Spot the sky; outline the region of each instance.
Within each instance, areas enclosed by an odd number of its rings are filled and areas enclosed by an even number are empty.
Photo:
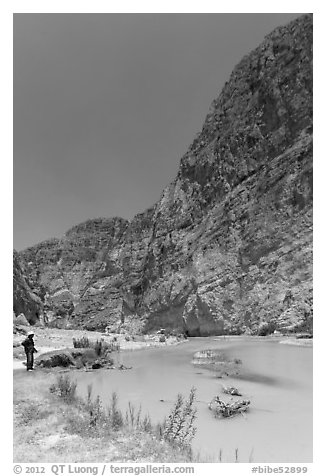
[[[300,15],[291,13],[231,14],[75,14],[18,14],[14,16],[13,39],[13,218],[14,249],[20,250],[51,237],[61,237],[69,228],[90,218],[119,216],[129,219],[153,205],[160,197],[162,190],[176,175],[181,158],[202,126],[212,100],[218,96],[234,67],[242,57],[260,44],[266,34]]]

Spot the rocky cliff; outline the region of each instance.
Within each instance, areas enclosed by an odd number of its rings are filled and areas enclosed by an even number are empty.
[[[272,32],[259,47],[248,55],[237,65],[217,99],[213,101],[202,129],[181,160],[177,177],[163,192],[158,202],[150,209],[138,215],[130,222],[120,218],[90,220],[69,230],[63,238],[43,242],[19,253],[19,257],[33,287],[43,301],[45,320],[59,325],[92,329],[118,329],[125,328],[148,331],[163,327],[198,335],[229,333],[265,333],[276,329],[311,330],[312,324],[312,15],[304,15],[291,23]]]
[[[42,323],[43,319],[43,305],[42,300],[39,295],[39,289],[37,290],[32,289],[32,286],[22,267],[22,263],[19,258],[18,253],[14,251],[13,262],[13,304],[14,318],[22,313],[30,324]]]

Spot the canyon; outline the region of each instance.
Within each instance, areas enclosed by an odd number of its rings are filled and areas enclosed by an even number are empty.
[[[30,323],[69,328],[132,333],[149,333],[161,328],[194,336],[229,334],[266,334],[274,332],[312,332],[312,171],[313,167],[312,102],[312,15],[303,15],[287,25],[278,28],[268,35],[261,44],[237,65],[217,98],[212,103],[202,129],[181,159],[177,176],[163,191],[157,203],[129,221],[119,217],[91,219],[73,227],[62,237],[47,240],[14,254],[14,314],[23,313]]]

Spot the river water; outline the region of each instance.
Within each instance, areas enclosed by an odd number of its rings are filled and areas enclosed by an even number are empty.
[[[99,395],[105,403],[114,391],[118,393],[120,408],[125,409],[129,400],[137,406],[141,405],[144,412],[149,414],[153,422],[160,421],[168,414],[178,393],[188,396],[192,386],[196,387],[197,408],[198,412],[196,422],[197,431],[192,447],[208,462],[217,461],[218,455],[222,454],[222,462],[234,462],[236,448],[239,462],[250,462],[265,463],[269,462],[292,463],[312,462],[312,347],[280,344],[276,338],[225,338],[210,337],[206,338],[192,338],[188,341],[179,345],[133,351],[125,351],[115,355],[120,363],[133,368],[127,371],[107,370],[85,373],[80,372],[76,373],[79,391],[84,397],[87,392],[87,385],[92,384],[94,396]],[[251,400],[250,410],[245,417],[240,415],[230,419],[215,419],[207,406],[212,397],[218,394],[224,399],[221,389],[221,384],[237,386],[245,397]],[[232,359],[237,358],[242,360],[240,378],[229,378],[217,379],[213,372],[195,366],[191,363],[194,352],[206,349],[214,349],[221,350]]]

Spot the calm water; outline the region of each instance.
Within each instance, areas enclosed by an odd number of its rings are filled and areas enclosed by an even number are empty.
[[[195,386],[197,390],[197,433],[193,443],[194,450],[199,450],[203,457],[215,459],[221,449],[223,462],[233,462],[236,447],[240,462],[249,462],[250,457],[255,462],[312,462],[312,348],[280,344],[274,339],[236,338],[194,338],[181,345],[119,353],[118,359],[122,364],[134,367],[128,371],[105,370],[89,373],[77,372],[78,388],[82,395],[86,395],[88,384],[93,383],[93,395],[99,394],[105,402],[114,390],[119,394],[120,408],[125,408],[129,400],[149,413],[153,421],[159,421],[168,414],[178,392],[188,396],[191,387]],[[242,379],[229,378],[216,379],[212,372],[195,367],[191,363],[193,352],[209,348],[220,349],[232,358],[240,358],[242,362]],[[240,415],[234,418],[225,420],[215,419],[207,408],[207,404],[215,394],[221,394],[221,384],[237,386],[246,398],[250,399],[252,403],[249,413],[244,418]]]

